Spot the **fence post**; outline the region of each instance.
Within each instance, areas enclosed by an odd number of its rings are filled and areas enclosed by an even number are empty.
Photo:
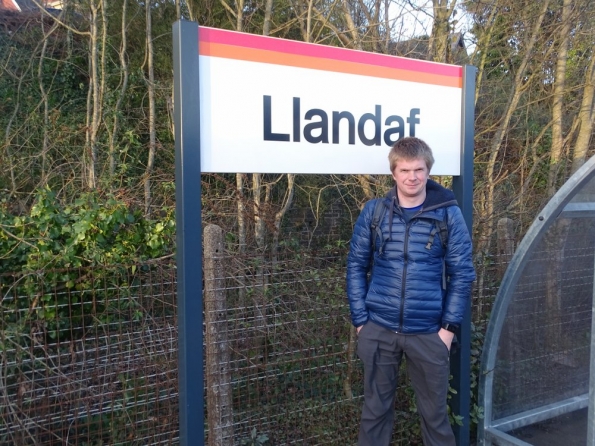
[[[513,220],[505,217],[498,220],[497,225],[497,265],[499,273],[499,280],[501,281],[505,274],[514,254],[514,239]],[[503,346],[507,346],[502,351],[502,357],[510,364],[517,364],[520,359],[521,354],[518,343],[515,339],[513,324],[504,324],[502,329],[501,340]],[[509,378],[512,382],[518,382],[519,378],[519,368],[512,367]]]
[[[501,218],[497,224],[497,228],[498,260],[497,260],[500,272],[500,278],[502,278],[511,260],[514,253],[514,239],[513,220],[509,218]]]
[[[217,225],[206,225],[204,232],[204,280],[206,343],[206,373],[207,397],[208,446],[224,446],[233,445],[233,420],[231,378],[230,371],[230,352],[227,327],[226,302],[223,257],[223,230]]]

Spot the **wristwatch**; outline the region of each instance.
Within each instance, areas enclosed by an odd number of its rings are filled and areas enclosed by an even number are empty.
[[[441,328],[453,333],[456,333],[458,326],[448,323],[443,323],[441,327]]]

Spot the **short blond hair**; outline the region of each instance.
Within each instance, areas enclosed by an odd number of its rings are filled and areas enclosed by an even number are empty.
[[[414,137],[406,137],[398,140],[394,143],[388,155],[391,173],[393,172],[399,160],[403,160],[424,159],[429,172],[434,164],[434,159],[431,148],[421,139]]]

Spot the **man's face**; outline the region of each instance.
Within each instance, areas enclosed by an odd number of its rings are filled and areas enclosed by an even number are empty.
[[[416,204],[421,204],[425,198],[426,190],[426,184],[429,177],[429,171],[424,160],[420,159],[414,159],[410,160],[400,160],[398,161],[392,174],[396,184],[398,194],[400,201],[405,201],[404,205],[421,200],[421,202]]]

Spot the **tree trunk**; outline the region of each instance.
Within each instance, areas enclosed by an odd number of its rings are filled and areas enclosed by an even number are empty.
[[[241,32],[243,29],[243,18],[244,4],[244,0],[236,0],[237,7],[236,12],[236,30]]]
[[[450,62],[450,47],[449,43],[450,29],[450,19],[456,5],[456,0],[452,0],[449,6],[448,0],[432,0],[433,8],[433,21],[432,30],[429,42],[428,51],[428,59],[434,61],[444,63]]]
[[[146,42],[148,78],[147,82],[149,105],[149,145],[148,158],[144,176],[144,184],[145,216],[150,218],[151,212],[151,178],[153,171],[156,146],[155,113],[155,91],[154,68],[154,55],[152,33],[152,15],[151,13],[152,5],[149,0],[146,5]]]
[[[48,96],[44,85],[43,74],[43,70],[48,41],[51,31],[46,36],[44,28],[45,21],[41,19],[42,34],[44,35],[42,48],[38,65],[38,80],[43,108],[43,132],[41,154],[42,161],[41,170],[41,185],[47,185],[47,164],[49,121],[49,109]]]
[[[275,214],[274,227],[273,242],[271,247],[272,255],[272,262],[274,267],[277,262],[278,249],[279,243],[279,238],[281,231],[281,226],[282,220],[285,215],[291,206],[293,202],[294,193],[295,189],[295,174],[287,174],[288,185],[286,193],[283,204],[280,210]]]
[[[557,182],[563,150],[564,139],[563,132],[564,96],[566,93],[566,70],[569,40],[570,40],[570,19],[573,0],[564,0],[562,8],[562,19],[560,35],[560,42],[558,46],[554,87],[552,102],[552,140],[548,176],[548,193],[549,197],[553,196],[557,189]]]
[[[257,335],[262,337],[262,352],[260,353],[264,358],[266,344],[268,335],[267,322],[267,302],[268,274],[265,274],[265,253],[266,249],[265,230],[265,211],[262,204],[262,174],[252,174],[252,191],[254,223],[254,234],[256,243],[257,253],[255,257],[255,265],[253,301],[254,305],[254,322]]]
[[[127,58],[127,28],[126,24],[128,0],[123,0],[122,7],[122,13],[121,30],[122,36],[121,45],[119,53],[120,67],[122,80],[116,103],[113,112],[113,123],[110,136],[108,159],[109,165],[109,173],[111,180],[115,176],[116,166],[116,143],[119,133],[119,117],[123,101],[127,92],[129,72]]]
[[[499,2],[496,1],[491,10],[490,15],[487,21],[487,31],[483,32],[478,42],[478,48],[485,48],[489,45],[496,27],[496,20],[499,10]],[[481,56],[480,61],[476,68],[478,69],[475,89],[475,104],[477,104],[484,74],[487,59],[489,52],[484,50],[480,52]],[[471,60],[471,64],[473,64],[473,57]]]
[[[99,36],[98,13],[101,6],[96,4],[96,0],[90,1],[90,29],[89,44],[91,49],[89,62],[90,66],[90,84],[89,89],[88,112],[87,141],[87,163],[86,167],[87,173],[86,184],[89,189],[95,189],[97,185],[96,162],[97,164],[97,138],[99,129],[101,113],[100,104],[100,90],[99,67],[98,42]]]
[[[351,37],[351,47],[358,50],[362,50],[362,40],[358,28],[355,23],[352,16],[349,6],[348,0],[342,0],[341,5],[344,19],[347,25],[347,32]]]
[[[590,143],[593,130],[593,114],[595,91],[595,57],[592,56],[589,64],[585,78],[585,84],[578,118],[580,125],[579,131],[573,152],[572,169],[572,173],[576,172],[585,162]]]
[[[266,0],[265,5],[264,23],[263,26],[263,35],[265,36],[269,36],[271,27],[271,21],[273,5],[273,0]]]
[[[254,232],[256,245],[260,252],[265,250],[265,220],[263,216],[264,212],[262,204],[262,174],[252,174],[252,193],[253,203],[254,227]]]

